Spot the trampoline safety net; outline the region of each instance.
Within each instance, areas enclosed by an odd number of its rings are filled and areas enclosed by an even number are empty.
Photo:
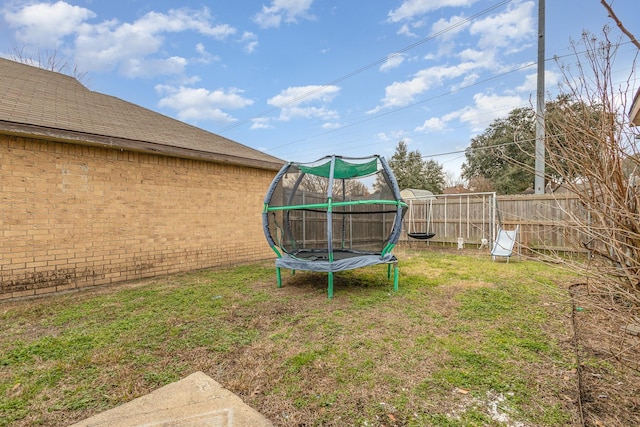
[[[350,158],[331,155],[309,163],[290,162],[284,165],[272,182],[264,199],[263,228],[266,239],[276,255],[277,286],[281,286],[280,268],[325,272],[329,275],[328,297],[333,297],[333,272],[378,264],[389,264],[388,276],[394,266],[394,289],[397,290],[397,260],[391,251],[399,240],[402,220],[407,205],[401,198],[398,186],[391,170],[384,158],[378,155],[362,158]]]

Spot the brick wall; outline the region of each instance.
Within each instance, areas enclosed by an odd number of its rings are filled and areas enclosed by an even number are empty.
[[[262,233],[261,218],[263,198],[276,172],[125,151],[4,136],[0,136],[0,299],[12,298],[212,267],[248,262],[274,257]]]

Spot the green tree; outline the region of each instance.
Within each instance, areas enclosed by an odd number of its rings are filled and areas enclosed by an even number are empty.
[[[434,193],[441,193],[445,184],[445,176],[442,166],[437,162],[433,160],[424,161],[421,154],[418,150],[412,151],[408,151],[405,141],[400,141],[397,146],[394,154],[389,161],[389,164],[401,190],[408,188],[428,190]]]
[[[426,184],[424,188],[436,194],[440,194],[444,190],[446,178],[442,165],[432,159],[427,161],[423,165],[423,169],[422,173],[426,181]]]
[[[489,182],[495,191],[500,194],[514,194],[533,187],[534,181],[536,112],[531,108],[516,108],[505,118],[494,120],[484,132],[471,140],[471,144],[465,151],[466,162],[462,165],[462,175],[469,183],[478,182]],[[577,117],[588,126],[580,131],[579,138],[596,152],[599,142],[593,136],[593,131],[603,126],[609,120],[598,105],[586,105],[583,101],[578,102],[567,95],[562,95],[545,105],[545,136],[547,143],[552,139],[558,142],[557,147],[561,147],[569,135],[566,134],[566,121],[575,121]],[[554,183],[554,187],[568,178],[577,179],[582,171],[578,169],[571,170],[571,162],[563,163],[556,162],[553,168],[546,167],[545,173],[547,180]],[[558,166],[562,166],[562,170],[557,170]]]
[[[507,118],[497,119],[492,122],[487,130],[472,139],[470,145],[465,152],[466,161],[462,166],[462,177],[470,182],[478,178],[483,178],[491,183],[496,192],[503,194],[511,194],[521,192],[533,186],[534,176],[533,168],[535,161],[533,154],[535,149],[535,111],[530,108],[518,108],[511,111]]]

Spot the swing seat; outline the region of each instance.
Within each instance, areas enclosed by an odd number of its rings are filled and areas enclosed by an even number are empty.
[[[408,237],[415,239],[422,240],[427,240],[433,238],[437,234],[433,233],[419,233],[415,232],[417,233],[407,233]]]

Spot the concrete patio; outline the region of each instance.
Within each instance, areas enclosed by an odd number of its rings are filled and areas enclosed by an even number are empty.
[[[224,388],[214,380],[201,372],[195,372],[182,380],[172,383],[134,400],[91,417],[73,425],[72,427],[132,427],[136,426],[161,427],[198,427],[202,426],[219,427],[273,427],[273,424],[252,408],[247,405],[237,396]]]

